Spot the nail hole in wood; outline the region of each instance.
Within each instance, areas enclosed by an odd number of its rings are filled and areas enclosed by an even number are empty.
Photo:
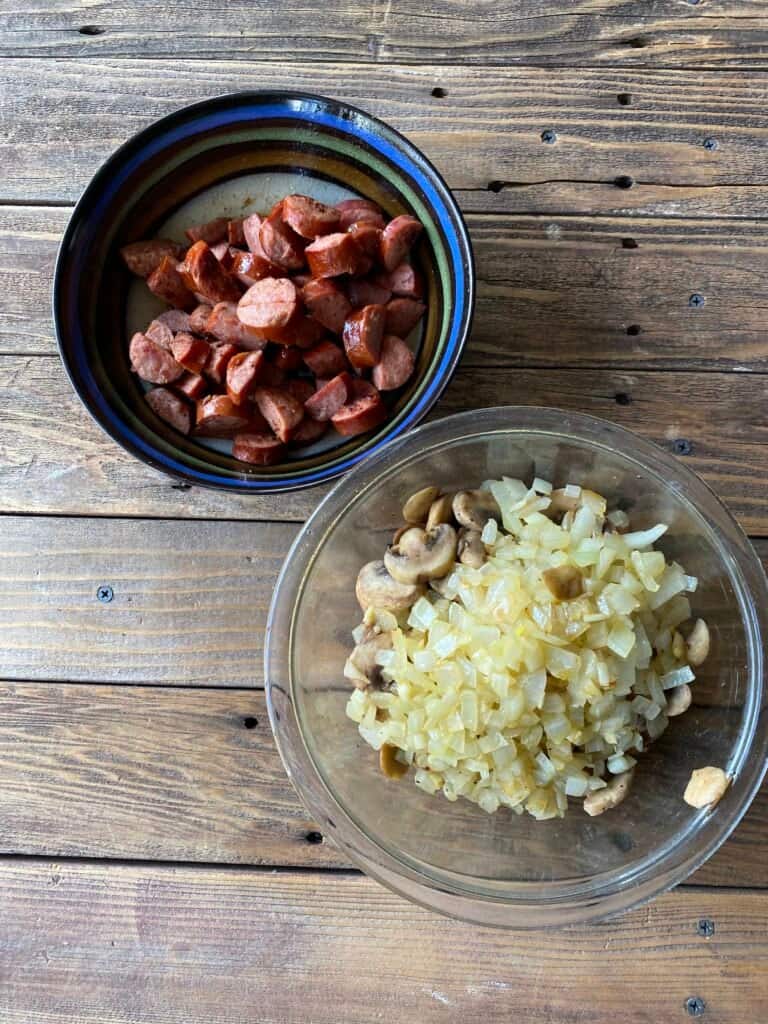
[[[501,192],[504,186],[504,182],[495,180],[488,183],[487,189],[495,193]]]
[[[617,393],[615,396],[616,403],[622,406],[627,406],[631,404],[632,400],[631,396],[626,393]]]
[[[105,29],[95,25],[85,25],[78,29],[79,34],[93,36],[101,35],[105,33]]]
[[[637,336],[641,334],[641,327],[637,325],[629,325],[626,332],[628,336]]]
[[[443,98],[447,96],[447,90],[441,87],[436,87],[431,90],[431,95],[436,98]]]
[[[621,189],[630,189],[634,184],[634,180],[631,176],[625,175],[615,177],[614,182],[615,186]]]
[[[305,834],[305,838],[307,842],[313,845],[321,844],[323,841],[323,837],[321,833],[317,831],[311,831]]]
[[[640,35],[640,36],[632,37],[622,41],[624,45],[634,48],[645,48],[651,41],[649,37]]]
[[[637,249],[639,246],[636,240],[630,237],[622,238],[621,242],[622,248],[627,249]]]
[[[617,102],[621,105],[630,105],[632,101],[632,97],[630,93],[618,93],[617,96]]]
[[[253,716],[248,716],[243,719],[243,724],[246,729],[251,730],[258,726],[258,719]]]

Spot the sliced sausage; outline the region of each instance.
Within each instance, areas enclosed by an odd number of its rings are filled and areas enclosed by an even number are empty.
[[[280,346],[271,357],[271,363],[285,373],[292,372],[300,368],[303,361],[302,356],[302,352],[298,347],[292,346]]]
[[[387,417],[387,409],[377,389],[366,381],[353,378],[350,399],[332,418],[331,422],[337,431],[344,436],[354,436],[371,430],[382,423]]]
[[[387,224],[383,231],[381,242],[381,260],[386,270],[391,271],[400,264],[404,262],[409,251],[423,230],[422,225],[419,221],[408,215],[402,215],[395,218]]]
[[[315,420],[322,422],[330,420],[341,408],[347,402],[351,392],[352,378],[350,373],[344,372],[326,383],[304,402],[304,407],[306,415]]]
[[[359,272],[365,258],[353,236],[347,233],[338,232],[318,238],[305,249],[304,253],[313,277],[320,278],[331,277],[346,273],[353,274]]]
[[[338,229],[340,216],[337,210],[312,198],[298,194],[286,196],[282,203],[282,219],[294,232],[306,239],[313,239],[318,236],[330,233]]]
[[[325,333],[325,329],[317,320],[299,314],[284,328],[275,330],[269,334],[270,339],[284,345],[294,346],[304,349],[311,347],[322,338]]]
[[[227,240],[230,246],[242,248],[246,245],[246,242],[243,227],[243,218],[236,218],[228,221],[227,226]]]
[[[339,215],[339,230],[346,231],[354,224],[367,223],[382,229],[386,223],[381,209],[373,202],[360,198],[354,198],[337,203],[335,208]]]
[[[145,278],[149,276],[159,265],[165,256],[175,261],[183,252],[183,247],[168,239],[155,239],[143,241],[136,241],[120,248],[120,254],[128,269],[136,275]]]
[[[171,352],[178,363],[187,371],[194,374],[200,374],[208,363],[211,353],[211,346],[204,340],[183,332],[176,335],[171,344]]]
[[[283,460],[285,453],[285,445],[271,433],[258,433],[249,431],[236,434],[233,441],[232,454],[235,459],[254,465],[273,465]]]
[[[249,396],[259,377],[262,364],[266,361],[263,351],[242,352],[232,357],[227,366],[226,379],[227,395],[237,404],[243,404]]]
[[[321,341],[303,352],[303,361],[316,377],[329,379],[349,369],[349,364],[345,355],[338,345],[326,339]]]
[[[175,259],[169,256],[164,256],[158,265],[147,278],[147,285],[150,291],[166,303],[179,309],[188,310],[194,307],[195,299],[192,293],[188,288],[183,277],[178,271]]]
[[[197,374],[186,372],[173,385],[175,389],[181,392],[191,400],[196,401],[208,393],[209,389],[209,385],[205,378]]]
[[[226,241],[223,241],[210,246],[211,251],[216,258],[222,265],[227,272],[230,268],[230,247]]]
[[[392,293],[396,296],[418,299],[422,299],[423,291],[423,284],[421,276],[417,270],[409,263],[401,263],[388,274],[387,280]]]
[[[330,425],[328,422],[322,422],[305,417],[293,433],[291,440],[291,445],[303,445],[310,444],[322,437],[327,431]]]
[[[172,342],[174,337],[174,333],[168,325],[157,319],[151,321],[143,333],[162,348],[170,351]]]
[[[248,416],[246,412],[226,395],[211,395],[198,401],[196,409],[196,420],[195,433],[202,436],[230,436],[245,427],[248,422]]]
[[[190,320],[190,314],[178,309],[170,309],[160,314],[156,319],[156,321],[167,326],[173,333],[186,332],[191,331]]]
[[[215,305],[212,309],[206,321],[204,332],[223,342],[227,342],[254,351],[262,350],[267,344],[260,336],[240,320],[236,304],[231,302],[222,302]]]
[[[189,330],[200,335],[206,333],[206,325],[213,308],[213,306],[204,303],[196,306],[189,316]]]
[[[407,337],[425,313],[426,307],[423,303],[417,300],[406,298],[394,298],[386,304],[385,331],[390,334],[403,338]]]
[[[236,302],[240,297],[242,290],[238,282],[231,276],[227,274],[205,241],[201,240],[193,244],[187,252],[184,262],[179,265],[182,278],[189,289],[214,304],[221,302]]]
[[[282,272],[261,254],[253,252],[236,251],[232,257],[230,269],[246,287],[250,287],[253,283],[267,276],[281,276]]]
[[[226,375],[226,370],[229,360],[238,353],[238,349],[234,344],[228,343],[225,343],[211,346],[211,354],[208,363],[205,368],[206,375],[220,385],[224,383]]]
[[[210,247],[222,242],[228,241],[228,231],[229,219],[225,217],[220,217],[203,224],[195,225],[185,229],[185,234],[192,244],[201,240],[205,241]]]
[[[301,289],[301,299],[312,317],[329,330],[340,334],[343,328],[344,322],[352,309],[352,305],[344,292],[335,281],[325,278],[311,280]]]
[[[373,369],[371,378],[374,385],[380,391],[392,390],[401,387],[412,375],[415,364],[415,358],[412,352],[401,338],[393,335],[385,335],[382,342],[379,360]]]
[[[259,410],[279,439],[284,442],[290,440],[293,432],[303,419],[304,413],[302,404],[285,389],[273,387],[258,386],[254,391],[254,399]]]
[[[305,378],[296,377],[285,381],[284,388],[303,405],[315,394],[315,390],[310,381]]]
[[[147,392],[145,396],[146,401],[157,415],[176,430],[185,435],[189,434],[192,424],[190,407],[184,399],[168,389],[160,387]]]
[[[350,315],[344,325],[343,336],[344,347],[348,358],[353,367],[360,369],[371,368],[378,362],[382,339],[384,334],[385,310],[384,305],[372,304],[366,306]]]
[[[265,258],[266,258],[261,245],[259,235],[262,222],[262,218],[257,212],[243,219],[242,224],[242,229],[245,242],[249,250]]]
[[[300,270],[305,264],[304,253],[305,240],[282,220],[282,204],[278,204],[273,210],[268,217],[264,219],[259,229],[259,240],[264,254],[268,260],[287,271]]]
[[[268,339],[272,338],[272,333],[286,327],[297,315],[299,310],[298,294],[295,286],[289,278],[269,278],[258,281],[247,290],[238,303],[237,314],[242,323],[260,333],[262,337]]]
[[[392,296],[391,290],[384,284],[383,280],[367,278],[352,278],[348,284],[348,290],[349,300],[353,308],[358,309],[369,304],[386,304]]]
[[[168,384],[179,378],[185,370],[178,364],[171,354],[145,335],[137,332],[132,338],[129,347],[129,354],[132,367],[140,378],[151,383],[160,384]]]

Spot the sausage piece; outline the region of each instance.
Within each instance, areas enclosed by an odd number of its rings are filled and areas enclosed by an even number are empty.
[[[351,234],[339,232],[318,238],[305,249],[304,253],[313,277],[318,278],[331,277],[346,273],[353,274],[358,273],[366,258]]]
[[[385,224],[384,217],[380,208],[374,202],[361,198],[355,198],[338,202],[335,207],[339,217],[339,230],[346,231],[355,223],[368,223],[379,228],[383,228]]]
[[[291,445],[303,445],[310,444],[322,437],[327,431],[330,424],[327,422],[322,422],[305,417],[293,433],[291,440]]]
[[[286,345],[294,346],[304,349],[312,346],[321,339],[326,332],[323,326],[316,320],[310,317],[298,315],[284,328],[272,331],[269,335],[270,340]]]
[[[328,278],[311,279],[301,290],[301,298],[312,317],[329,330],[340,335],[346,319],[352,310],[352,304],[337,283]]]
[[[236,218],[228,221],[227,226],[227,240],[230,246],[242,248],[246,246],[246,242],[243,227],[243,218]]]
[[[265,360],[264,352],[260,351],[254,352],[242,352],[232,357],[227,366],[226,377],[227,394],[234,403],[242,405],[249,396],[259,377],[261,368]]]
[[[386,304],[392,296],[392,292],[385,284],[383,279],[358,278],[349,280],[348,289],[349,300],[353,308],[358,309],[369,304]]]
[[[158,265],[147,278],[147,285],[151,292],[169,305],[185,310],[193,308],[195,304],[195,299],[191,291],[187,288],[185,280],[178,270],[175,259],[165,255]]]
[[[349,364],[344,353],[336,344],[327,339],[319,342],[303,352],[303,360],[309,369],[316,377],[329,379],[349,369]]]
[[[259,383],[264,386],[271,387],[280,387],[284,385],[288,386],[291,382],[286,380],[286,373],[279,367],[273,363],[268,362],[262,366]]]
[[[183,247],[168,239],[155,239],[143,241],[137,241],[124,246],[120,250],[120,254],[129,271],[138,276],[146,278],[158,267],[164,257],[169,257],[172,261],[178,259],[183,252]]]
[[[201,240],[205,241],[209,246],[213,246],[220,242],[227,241],[229,220],[225,217],[220,217],[205,223],[191,226],[185,229],[185,234],[191,243],[194,243]]]
[[[160,314],[156,319],[156,321],[168,327],[173,333],[186,332],[191,331],[190,320],[190,314],[178,309],[170,309]]]
[[[173,385],[176,390],[181,392],[191,400],[196,401],[208,393],[209,387],[208,383],[205,378],[197,374],[186,372]]]
[[[373,260],[377,260],[380,255],[382,232],[381,228],[374,225],[368,222],[360,222],[352,225],[348,230],[349,235],[353,238],[361,251],[364,255],[369,257]]]
[[[300,378],[296,377],[285,381],[284,388],[303,405],[311,396],[315,394],[315,390],[310,381],[305,378]]]
[[[415,364],[415,356],[402,339],[394,335],[385,335],[382,342],[379,360],[373,369],[371,378],[374,386],[381,391],[391,390],[401,387],[412,375]]]
[[[204,340],[187,333],[179,333],[173,339],[170,346],[173,356],[180,365],[187,371],[194,374],[200,374],[208,363],[211,353],[211,346]]]
[[[216,303],[212,309],[206,321],[204,332],[214,337],[219,341],[237,345],[252,351],[258,351],[264,348],[266,343],[260,336],[241,321],[238,315],[238,309],[235,303],[227,302]]]
[[[282,272],[271,263],[265,256],[254,252],[236,251],[232,257],[230,269],[246,287],[250,287],[253,283],[267,276],[281,276]]]
[[[343,339],[346,354],[353,367],[360,369],[371,368],[378,363],[385,322],[385,307],[377,304],[370,304],[351,314],[344,324]]]
[[[227,274],[206,242],[201,240],[194,243],[187,252],[183,263],[179,264],[179,271],[185,283],[190,290],[202,296],[213,304],[220,302],[236,302],[240,297],[242,290],[238,282],[231,276]]]
[[[271,357],[271,361],[274,366],[284,372],[292,372],[300,368],[302,364],[302,352],[298,347],[292,346],[281,346],[275,351]]]
[[[191,427],[191,413],[188,405],[183,398],[168,389],[160,387],[147,392],[145,396],[146,401],[157,415],[176,430],[185,435],[189,434]]]
[[[208,377],[220,385],[224,383],[226,375],[226,369],[230,359],[238,353],[238,349],[234,344],[228,343],[224,343],[211,346],[211,354],[208,363],[205,368],[205,372]]]
[[[426,307],[422,302],[413,299],[400,297],[391,299],[386,305],[385,326],[385,332],[403,338],[407,337],[425,313]]]
[[[259,240],[264,254],[268,260],[287,271],[300,270],[304,265],[304,250],[305,240],[282,220],[282,204],[278,204],[267,218],[263,220],[259,229]]]
[[[410,263],[401,263],[389,273],[387,280],[392,293],[396,296],[421,299],[423,294],[423,285],[421,275]]]
[[[162,348],[170,351],[172,342],[174,337],[174,333],[170,327],[158,318],[152,320],[143,333]]]
[[[351,392],[352,378],[349,373],[344,372],[326,383],[304,402],[304,407],[306,415],[315,420],[322,422],[330,420],[341,408],[347,401]]]
[[[422,225],[419,221],[408,215],[402,215],[395,218],[384,228],[381,241],[381,260],[386,270],[391,271],[404,261],[410,249],[423,230]]]
[[[261,280],[252,285],[239,301],[237,309],[237,316],[242,323],[252,328],[266,339],[270,339],[273,333],[287,327],[297,315],[299,309],[297,289],[289,278],[274,278],[268,277]]]
[[[353,378],[349,401],[333,416],[331,421],[337,432],[344,436],[354,436],[371,430],[382,423],[387,417],[387,410],[377,389],[366,381]]]
[[[171,354],[142,333],[135,333],[131,340],[129,348],[129,354],[132,367],[140,378],[151,383],[160,384],[168,384],[179,378],[184,371]]]
[[[212,311],[213,307],[205,303],[197,305],[189,316],[189,330],[197,334],[202,334],[206,333],[206,327],[208,319]]]
[[[236,434],[233,441],[232,454],[235,459],[254,465],[272,465],[280,462],[284,458],[285,450],[285,445],[271,433],[258,433],[249,431]]]
[[[338,229],[339,221],[339,213],[336,209],[304,195],[294,194],[286,197],[282,203],[282,219],[294,232],[306,239],[313,239],[318,236],[330,233]]]
[[[254,399],[259,410],[277,436],[281,441],[286,442],[291,439],[292,434],[303,418],[304,413],[302,404],[286,390],[274,387],[258,386],[254,392]]]
[[[245,427],[248,423],[248,416],[242,408],[235,403],[226,395],[212,395],[198,401],[196,409],[196,422],[195,433],[201,436],[230,436]]]

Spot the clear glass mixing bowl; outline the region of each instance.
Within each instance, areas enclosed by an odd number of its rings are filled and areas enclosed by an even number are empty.
[[[285,767],[303,802],[325,833],[356,865],[394,890],[429,908],[486,925],[532,927],[598,919],[623,911],[680,882],[707,859],[735,828],[758,788],[765,772],[768,735],[763,665],[768,597],[765,574],[749,541],[714,494],[682,464],[651,443],[602,420],[556,410],[508,407],[465,413],[423,426],[354,469],[326,498],[302,530],[289,553],[275,592],[268,622],[265,663],[270,720]],[[466,801],[426,795],[408,779],[395,783],[380,774],[377,758],[344,713],[350,689],[341,672],[360,616],[353,589],[360,565],[380,556],[400,520],[403,499],[428,483],[459,490],[502,475],[577,483],[598,491],[629,512],[635,530],[664,521],[670,528],[658,546],[701,581],[692,599],[695,614],[708,620],[712,636],[711,656],[698,672],[693,704],[641,758],[630,797],[615,810],[590,819],[576,801],[564,819],[541,822],[502,809],[492,816]],[[713,810],[693,810],[681,798],[692,769],[707,765],[722,766],[734,781]]]

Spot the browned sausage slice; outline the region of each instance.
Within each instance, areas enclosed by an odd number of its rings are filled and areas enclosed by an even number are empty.
[[[206,375],[220,385],[224,384],[228,362],[238,352],[238,348],[229,342],[212,346],[209,361],[205,368]]]
[[[226,395],[214,395],[201,399],[197,404],[197,409],[195,433],[204,436],[230,436],[246,426],[249,418],[246,412]]]
[[[353,224],[348,230],[349,235],[353,238],[363,254],[374,260],[378,260],[380,255],[382,232],[381,228],[375,226],[369,223],[364,222]]]
[[[205,241],[209,246],[213,246],[228,239],[228,230],[229,220],[225,217],[220,217],[203,224],[195,225],[185,229],[185,234],[192,244],[201,240]]]
[[[227,274],[205,241],[201,240],[193,244],[187,252],[183,263],[179,265],[179,271],[185,283],[189,289],[214,304],[225,301],[236,302],[240,297],[242,290],[237,280]]]
[[[353,367],[360,369],[371,368],[378,362],[385,322],[385,307],[377,304],[371,304],[351,314],[344,325],[343,338],[346,354]]]
[[[318,238],[305,249],[304,253],[313,277],[320,278],[331,277],[346,273],[353,274],[358,273],[366,258],[351,234],[339,232]]]
[[[257,433],[248,431],[236,434],[233,443],[232,456],[240,461],[255,465],[273,465],[283,460],[286,446],[271,433]]]
[[[302,289],[301,297],[306,307],[314,319],[331,331],[340,334],[343,329],[344,322],[352,309],[350,301],[336,282],[326,278],[311,279]]]
[[[302,356],[302,352],[298,347],[292,346],[280,346],[271,357],[272,364],[284,372],[292,372],[300,368],[303,361]]]
[[[391,271],[404,261],[410,249],[423,230],[422,225],[419,221],[408,215],[402,215],[393,219],[384,229],[381,241],[381,260],[386,270]]]
[[[349,373],[344,372],[326,383],[304,402],[305,414],[311,418],[321,422],[330,420],[341,408],[347,402],[351,392],[352,378]]]
[[[385,332],[403,338],[407,337],[425,313],[426,307],[423,303],[417,300],[406,298],[393,298],[386,305]]]
[[[297,193],[286,197],[282,203],[282,219],[291,229],[304,238],[311,239],[337,230],[339,223],[339,213],[336,209],[309,197]]]
[[[228,363],[226,377],[227,393],[234,403],[242,405],[246,401],[258,379],[265,357],[262,351],[242,352],[234,356]]]
[[[415,363],[414,355],[403,340],[393,335],[385,335],[382,342],[379,360],[372,372],[372,382],[377,389],[381,391],[393,390],[402,386],[412,375]]]
[[[310,444],[322,437],[327,431],[330,424],[327,422],[322,422],[305,417],[293,433],[290,444],[295,445]]]
[[[174,334],[181,332],[187,332],[191,330],[190,319],[190,314],[178,309],[171,309],[162,313],[156,318],[156,322],[166,325]]]
[[[355,223],[368,223],[379,228],[383,228],[385,223],[384,217],[380,208],[373,202],[360,198],[355,198],[338,202],[335,208],[340,217],[339,230],[346,231]]]
[[[183,398],[168,389],[160,387],[147,392],[145,396],[146,401],[157,415],[180,433],[187,435],[191,429],[191,413],[188,405]]]
[[[344,436],[352,436],[372,430],[387,418],[387,410],[377,389],[366,381],[353,378],[352,385],[352,393],[348,402],[333,416],[331,421],[336,430]]]
[[[392,270],[387,276],[387,280],[392,293],[396,296],[421,299],[423,294],[423,285],[421,275],[410,263],[401,263]]]
[[[254,391],[254,399],[259,410],[279,439],[284,442],[290,440],[292,434],[303,418],[304,413],[302,404],[285,389],[272,387],[258,386]]]
[[[176,335],[171,344],[171,352],[178,363],[187,371],[194,374],[200,374],[208,363],[211,353],[211,346],[204,340],[183,332]]]
[[[268,260],[287,271],[299,270],[303,267],[305,262],[303,253],[306,241],[282,220],[282,204],[278,204],[268,216],[263,221],[259,230],[259,240],[264,254]]]
[[[229,220],[227,226],[227,240],[230,246],[242,248],[246,245],[246,242],[243,227],[243,218],[238,218]]]
[[[264,348],[267,343],[239,319],[236,303],[227,302],[217,303],[211,311],[205,325],[205,332],[220,341],[234,344],[252,351],[258,351]]]
[[[181,392],[189,398],[196,401],[208,393],[209,387],[208,383],[205,378],[197,374],[191,373],[184,373],[173,385],[175,389]]]
[[[285,389],[303,405],[315,393],[315,389],[308,379],[298,377],[287,380],[284,385]]]
[[[272,332],[287,327],[298,312],[298,294],[295,286],[289,278],[269,278],[258,281],[247,290],[238,303],[237,314],[241,322],[261,333],[263,337],[269,339]]]
[[[317,377],[329,379],[349,369],[349,364],[344,353],[336,344],[327,339],[319,342],[303,352],[303,360],[312,373]]]
[[[311,347],[322,338],[326,332],[323,326],[314,318],[298,315],[284,328],[276,329],[269,334],[269,339],[283,345],[295,346],[304,349]]]
[[[132,367],[140,378],[151,383],[160,384],[168,384],[179,378],[184,371],[171,354],[142,333],[135,333],[131,340],[129,348],[129,354]]]
[[[177,268],[176,261],[172,257],[164,256],[158,265],[147,278],[147,285],[152,292],[169,305],[186,310],[193,308],[195,304],[195,299],[192,293],[187,287],[185,281]]]
[[[183,247],[168,239],[155,239],[143,241],[137,241],[124,246],[120,250],[121,257],[130,271],[138,276],[146,278],[158,267],[164,256],[176,261],[183,252]]]
[[[246,287],[250,287],[253,283],[267,276],[282,276],[282,272],[261,254],[253,252],[237,251],[233,254],[230,269]]]
[[[348,293],[350,302],[353,308],[358,309],[369,304],[386,304],[392,296],[391,290],[380,279],[362,278],[358,278],[349,280],[348,287]]]
[[[151,321],[143,333],[162,348],[170,351],[172,342],[174,337],[174,333],[171,328],[164,323],[157,317],[155,320]]]
[[[207,304],[198,304],[189,316],[189,330],[200,335],[206,333],[206,327],[208,319],[212,311],[213,307]]]

